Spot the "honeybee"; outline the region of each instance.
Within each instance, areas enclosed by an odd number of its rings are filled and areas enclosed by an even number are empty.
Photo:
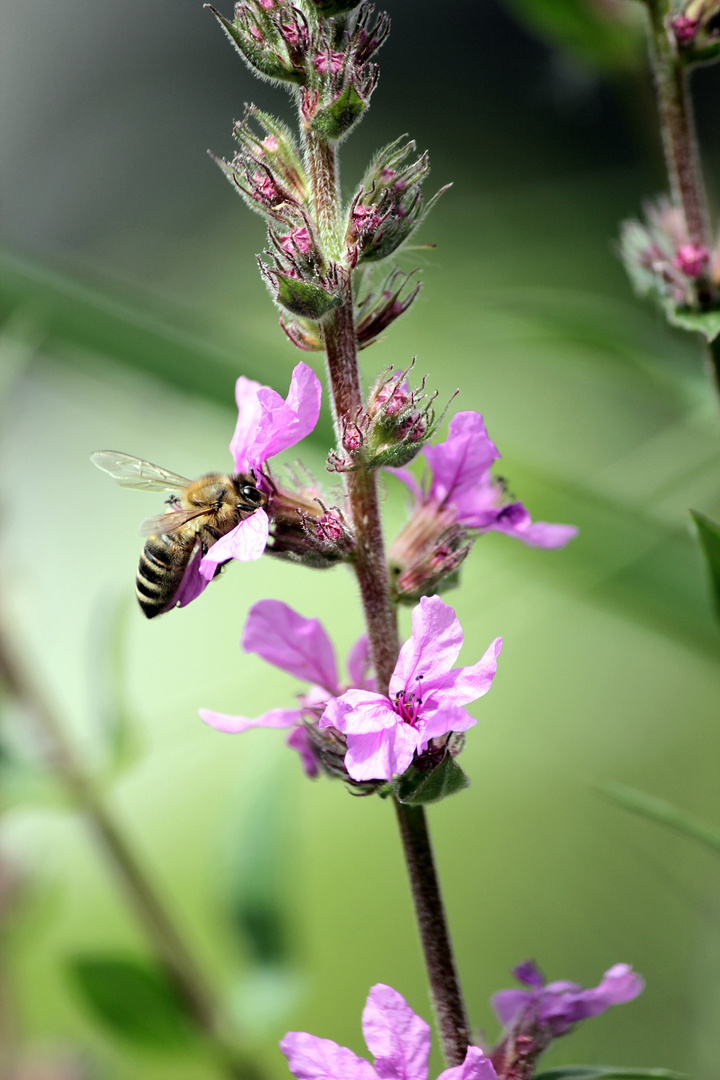
[[[232,530],[242,520],[267,503],[267,496],[257,488],[254,477],[240,473],[235,475],[210,473],[195,480],[190,480],[139,458],[116,451],[98,451],[91,455],[91,462],[114,478],[120,486],[152,491],[169,491],[173,493],[167,500],[169,510],[143,521],[141,532],[147,539],[140,557],[136,578],[136,595],[141,609],[147,618],[152,618],[173,607],[192,556],[199,546],[203,555],[214,542]]]

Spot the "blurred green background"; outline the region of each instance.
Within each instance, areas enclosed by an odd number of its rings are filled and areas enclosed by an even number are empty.
[[[506,642],[493,692],[479,704],[462,762],[473,786],[429,813],[471,1021],[492,1040],[497,1031],[488,1002],[515,964],[533,955],[549,976],[591,985],[617,960],[632,963],[648,980],[643,997],[584,1026],[553,1049],[548,1064],[580,1061],[675,1068],[700,1080],[715,1080],[720,1052],[720,874],[716,856],[598,799],[591,783],[611,779],[650,791],[719,826],[718,634],[687,509],[720,517],[718,417],[697,346],[632,298],[614,249],[617,223],[665,185],[636,9],[598,0],[514,0],[512,5],[390,0],[393,28],[371,114],[342,152],[347,194],[376,147],[406,130],[431,152],[436,186],[454,181],[419,237],[437,248],[403,254],[403,267],[421,266],[426,287],[412,313],[362,357],[367,376],[416,356],[443,400],[460,386],[456,407],[480,410],[503,455],[500,471],[537,519],[577,523],[581,536],[564,552],[533,551],[497,534],[481,538],[464,567],[462,589],[449,596],[465,629],[464,663],[472,663],[499,632]],[[231,567],[197,604],[148,624],[132,602],[140,520],[159,509],[157,497],[119,490],[87,461],[96,448],[122,449],[189,476],[230,466],[234,379],[243,372],[285,391],[298,354],[284,338],[253,261],[264,234],[204,152],[231,153],[230,125],[247,99],[290,118],[286,97],[251,78],[199,3],[9,0],[0,41],[0,213],[4,251],[0,260],[0,601],[13,641],[90,767],[101,767],[119,712],[135,753],[107,792],[109,800],[194,949],[222,989],[268,1079],[288,1074],[276,1043],[287,1029],[307,1030],[363,1052],[359,1016],[370,984],[388,981],[428,1020],[430,1009],[392,809],[378,799],[353,799],[337,782],[308,783],[277,732],[223,736],[199,722],[198,706],[251,715],[293,701],[294,682],[237,646],[249,604],[270,595],[324,621],[342,657],[362,629],[351,575],[339,570],[325,575],[272,562]],[[93,1077],[204,1080],[218,1075],[200,1049],[165,1055],[127,1046],[93,1024],[67,976],[70,957],[95,953],[146,956],[149,952],[85,823],[42,784],[0,770],[0,850],[29,883],[7,930],[0,979],[8,1044],[44,1059],[79,1053]],[[697,76],[701,131],[710,167],[718,158],[716,71]],[[16,704],[3,702],[3,738],[25,760],[36,752]],[[327,413],[302,462],[321,475],[330,426]],[[389,537],[403,523],[404,494],[388,479],[385,506]],[[264,912],[270,936],[248,926],[247,911]]]

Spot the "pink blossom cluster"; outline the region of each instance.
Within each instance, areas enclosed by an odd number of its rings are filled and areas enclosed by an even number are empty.
[[[318,620],[303,617],[281,601],[262,600],[250,610],[242,641],[243,648],[308,684],[294,708],[274,708],[255,718],[201,710],[202,719],[218,730],[236,734],[255,727],[289,728],[288,744],[299,753],[307,776],[317,776],[328,740],[341,752],[344,774],[353,782],[390,781],[414,765],[432,763],[443,752],[454,753],[458,744],[453,738],[478,723],[465,707],[486,694],[492,685],[502,641],[498,636],[476,663],[466,667],[455,667],[464,638],[456,613],[436,595],[422,595],[412,613],[412,634],[402,647],[386,693],[379,692],[369,672],[370,658],[366,639],[360,639],[348,658],[348,684],[339,681],[333,645]],[[271,389],[241,377],[236,386],[238,417],[230,448],[237,472],[251,474],[268,498],[267,509],[257,509],[191,563],[183,589],[182,604],[194,598],[227,560],[251,561],[260,557],[268,546],[278,493],[267,467],[270,459],[298,442],[314,428],[320,411],[320,383],[312,370],[302,362],[294,370],[286,401]],[[452,418],[447,441],[423,450],[430,472],[422,487],[404,470],[393,470],[414,493],[417,513],[435,519],[437,535],[442,541],[450,521],[477,533],[493,529],[540,547],[559,547],[577,534],[575,527],[532,522],[523,505],[507,498],[503,485],[492,477],[490,468],[499,455],[478,413],[464,411]],[[316,535],[319,521],[326,546],[347,541],[341,511],[324,511],[313,524]]]
[[[390,683],[388,695],[378,693],[368,672],[369,660],[366,638],[359,639],[347,659],[351,686],[339,685],[334,649],[322,625],[315,619],[304,618],[280,601],[262,600],[250,610],[242,641],[244,650],[259,654],[268,663],[310,684],[295,709],[273,709],[254,719],[201,709],[200,716],[211,726],[224,732],[239,733],[255,727],[291,728],[288,744],[299,752],[307,775],[317,776],[318,764],[312,749],[311,733],[330,729],[343,734],[347,748],[344,761],[348,776],[355,781],[388,780],[406,771],[415,757],[451,733],[465,731],[477,723],[464,706],[485,695],[492,685],[502,641],[496,638],[476,665],[454,668],[464,637],[454,610],[436,596],[423,598],[413,612],[412,634],[401,650]]]

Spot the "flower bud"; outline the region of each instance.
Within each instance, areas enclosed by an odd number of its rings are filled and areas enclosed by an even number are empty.
[[[281,122],[251,106],[242,121],[235,124],[233,133],[241,148],[230,162],[214,158],[228,179],[240,193],[250,208],[263,214],[267,219],[284,223],[288,227],[301,227],[305,222],[305,206],[308,200],[308,181],[291,133]],[[256,119],[265,131],[264,136],[255,132],[250,122]]]
[[[369,169],[351,205],[345,240],[348,260],[353,266],[364,261],[377,261],[386,258],[398,249],[409,237],[446,188],[442,188],[425,206],[421,186],[430,169],[428,155],[423,154],[410,164],[405,164],[406,158],[416,150],[415,142],[404,143],[402,137],[381,151]]]
[[[393,594],[399,602],[414,603],[422,596],[441,592],[458,584],[457,571],[470,550],[471,542],[466,531],[457,524],[455,511],[442,508],[434,499],[419,508],[394,540],[388,552],[388,560]]]
[[[405,377],[415,362],[414,358],[410,368],[402,372],[393,372],[392,368],[382,374],[369,395],[364,418],[365,443],[364,452],[366,464],[370,467],[400,467],[411,461],[423,446],[433,435],[445,412],[438,419],[432,406],[438,392],[428,396],[425,392],[425,378],[415,390],[409,390]]]
[[[417,283],[409,292],[402,296],[413,274],[404,274],[395,267],[378,292],[369,289],[355,304],[356,337],[359,349],[364,349],[378,340],[385,329],[407,311],[417,296],[421,288],[421,283]]]
[[[706,275],[710,260],[710,253],[704,246],[693,243],[684,244],[678,249],[673,261],[673,265],[689,278],[700,278]]]
[[[339,507],[326,508],[318,488],[301,484],[295,476],[296,490],[283,489],[272,482],[267,510],[271,523],[271,542],[267,549],[267,553],[317,568],[326,568],[351,558],[355,545],[355,538]]]
[[[280,326],[291,342],[299,349],[310,352],[322,351],[323,343],[315,326],[311,321],[299,318],[287,321],[281,316]]]
[[[713,309],[720,301],[720,294],[710,252],[703,246],[690,239],[682,211],[664,198],[645,207],[646,222],[628,221],[623,224],[621,234],[621,255],[629,275],[638,293],[655,299],[671,313],[675,310],[703,311]]]
[[[720,57],[720,0],[688,0],[678,12],[674,13],[668,20],[668,25],[675,44],[678,56],[688,64],[700,64],[710,62]]]
[[[308,82],[308,72],[304,57],[314,48],[311,31],[306,17],[302,11],[285,0],[245,0],[235,5],[234,17],[231,21],[222,16],[211,4],[207,5],[216,17],[232,43],[251,69],[272,81],[287,82],[303,85]]]

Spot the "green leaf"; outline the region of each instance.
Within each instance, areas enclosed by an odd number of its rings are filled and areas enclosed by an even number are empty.
[[[110,783],[139,760],[142,745],[137,728],[133,723],[126,693],[127,675],[127,632],[128,620],[134,613],[133,598],[124,595],[114,603],[103,601],[92,636],[92,650],[90,658],[90,683],[95,699],[95,713],[100,731],[104,756],[102,775],[97,778],[99,783]]]
[[[450,795],[469,787],[469,780],[450,753],[446,752],[440,762],[432,771],[418,770],[412,766],[403,774],[395,779],[389,786],[389,791],[399,802],[409,805],[422,805],[438,802]]]
[[[165,974],[144,961],[103,955],[85,956],[72,957],[68,963],[70,977],[87,1010],[115,1035],[134,1044],[159,1050],[185,1050],[194,1035],[192,1022],[180,995]]]
[[[623,72],[641,69],[645,63],[644,34],[645,13],[640,4],[611,5],[591,4],[581,0],[504,0],[507,5],[521,22],[539,37],[602,70]]]
[[[698,511],[691,510],[690,512],[697,526],[698,536],[707,564],[710,573],[714,605],[719,620],[720,618],[720,526]]]
[[[345,135],[366,109],[367,105],[350,82],[331,104],[315,113],[312,120],[312,130],[330,140],[337,140]]]
[[[234,381],[239,373],[237,349],[221,347],[202,332],[182,329],[189,321],[174,305],[148,304],[147,297],[134,293],[129,297],[121,296],[117,288],[87,284],[76,277],[60,274],[36,263],[0,250],[0,321],[20,318],[33,319],[35,335],[94,354],[100,354],[164,380],[189,393],[227,406],[232,403]],[[249,368],[245,362],[244,373],[250,377],[263,378],[263,370]]]
[[[701,333],[709,343],[715,340],[720,333],[720,309],[702,312],[668,306],[667,311],[669,321],[674,325],[682,329]]]
[[[95,280],[88,284],[78,276],[63,274],[0,249],[0,323],[5,322],[14,336],[23,331],[23,340],[33,345],[36,339],[53,343],[56,359],[95,374],[100,358],[107,358],[160,380],[199,399],[214,402],[230,411],[234,404],[234,382],[240,373],[262,382],[270,382],[266,344],[262,339],[248,340],[239,366],[237,344],[224,344],[207,323],[177,306],[136,290]],[[310,438],[325,442],[332,438],[330,424],[323,416]],[[29,334],[23,330],[23,324],[30,324]],[[278,366],[277,379],[285,378]]]
[[[230,870],[226,891],[226,908],[232,929],[259,967],[278,968],[291,965],[291,931],[287,921],[287,902],[282,888],[286,826],[290,816],[284,789],[279,783],[272,782],[263,786],[249,812],[239,826],[233,823],[229,832],[227,846],[230,855],[226,862]]]
[[[564,1066],[543,1071],[535,1076],[535,1080],[687,1080],[683,1075],[664,1069],[652,1069],[630,1068],[607,1066]]]
[[[621,807],[673,829],[715,851],[720,853],[720,833],[702,820],[684,812],[665,800],[624,785],[613,783],[602,783],[593,785],[597,792]]]

